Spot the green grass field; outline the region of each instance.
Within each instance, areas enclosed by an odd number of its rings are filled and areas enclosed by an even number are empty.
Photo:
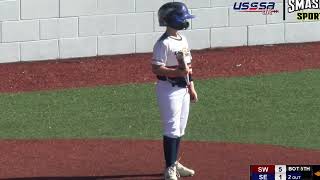
[[[270,75],[250,77],[221,78],[206,80],[197,80],[196,84],[200,101],[192,105],[187,132],[186,139],[193,140],[270,144],[319,149],[320,145],[319,135],[320,131],[319,121],[320,117],[320,71],[314,70],[295,73],[285,73]],[[0,138],[4,139],[57,138],[128,138],[161,139],[161,128],[154,90],[154,84],[140,84],[138,85],[108,86],[93,88],[86,88],[57,91],[10,94],[0,94]]]

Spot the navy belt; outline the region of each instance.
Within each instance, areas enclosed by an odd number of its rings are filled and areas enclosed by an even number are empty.
[[[172,87],[177,86],[183,88],[185,88],[187,85],[187,83],[184,77],[176,77],[172,78],[172,77],[161,76],[157,76],[158,79],[162,81],[167,81],[172,84]]]

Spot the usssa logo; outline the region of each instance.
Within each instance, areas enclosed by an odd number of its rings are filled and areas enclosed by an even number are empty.
[[[235,2],[233,8],[235,11],[242,12],[259,12],[266,15],[270,15],[274,13],[278,13],[279,11],[275,9],[276,2],[272,2],[262,1],[258,2],[252,1],[254,2]]]

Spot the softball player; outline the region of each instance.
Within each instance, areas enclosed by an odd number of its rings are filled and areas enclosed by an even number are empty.
[[[190,101],[195,102],[198,100],[192,79],[191,62],[191,55],[186,38],[177,31],[186,29],[190,26],[187,20],[195,17],[190,14],[186,5],[180,2],[170,2],[163,5],[158,11],[159,25],[167,27],[166,31],[159,39],[154,46],[152,62],[152,72],[157,75],[158,80],[156,88],[157,99],[163,126],[163,145],[166,168],[164,174],[166,180],[177,180],[178,177],[183,176],[192,176],[196,173],[194,170],[187,168],[178,162],[177,159],[181,137],[185,134],[185,130],[187,123],[189,111]],[[183,69],[178,62],[179,58],[183,58],[183,59],[187,65]],[[183,57],[177,55],[182,53]]]

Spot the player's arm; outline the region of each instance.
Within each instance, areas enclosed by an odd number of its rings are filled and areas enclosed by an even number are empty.
[[[189,77],[191,77],[190,80],[190,84],[188,88],[189,88],[189,90],[191,101],[192,102],[194,103],[198,101],[198,97],[197,93],[195,89],[194,81],[192,79],[192,68],[191,64],[187,65],[189,66],[190,72]]]
[[[185,69],[173,68],[169,68],[162,65],[158,65],[152,64],[152,72],[157,75],[161,76],[176,77],[182,77],[186,76],[189,72],[190,71],[189,68]]]
[[[198,96],[194,86],[194,82],[192,81],[191,81],[189,86],[189,90],[191,102],[195,103],[196,102],[198,101]]]

